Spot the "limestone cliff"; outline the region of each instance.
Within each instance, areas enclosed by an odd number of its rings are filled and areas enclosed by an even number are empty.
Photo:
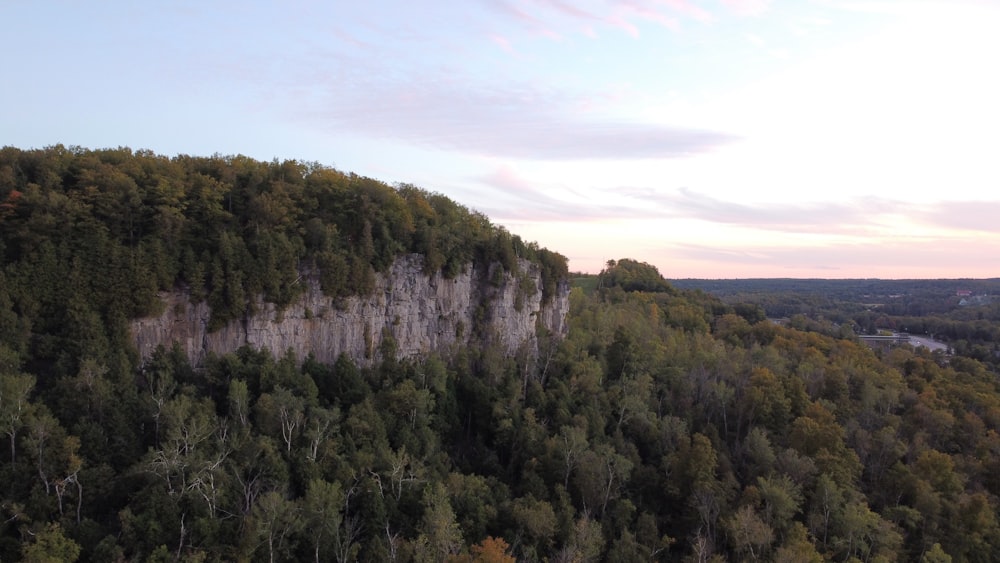
[[[166,308],[161,316],[132,320],[129,330],[143,359],[149,358],[158,345],[180,345],[193,365],[201,365],[208,353],[226,354],[246,345],[269,350],[277,357],[292,349],[300,361],[311,352],[319,362],[333,363],[343,352],[364,367],[381,359],[385,338],[392,337],[397,358],[413,358],[432,352],[445,352],[456,344],[465,344],[479,337],[513,354],[524,345],[531,351],[537,350],[537,325],[560,337],[567,332],[568,286],[562,282],[556,295],[542,307],[540,270],[536,264],[522,260],[519,273],[493,276],[493,267],[487,272],[471,266],[451,280],[438,273],[430,277],[423,273],[423,257],[417,254],[398,258],[387,272],[376,276],[375,290],[367,296],[334,300],[322,294],[317,281],[304,278],[307,288],[296,302],[280,311],[271,303],[257,303],[257,314],[210,332],[206,329],[211,312],[206,303],[193,304],[183,292],[162,293]]]

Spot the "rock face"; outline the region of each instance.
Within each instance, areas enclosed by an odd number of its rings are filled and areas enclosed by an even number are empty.
[[[335,300],[323,295],[316,280],[304,280],[308,287],[296,302],[280,311],[273,304],[257,302],[257,314],[209,333],[206,328],[212,311],[205,302],[192,304],[185,292],[161,293],[166,308],[160,316],[133,320],[130,324],[131,335],[143,359],[148,359],[160,344],[168,348],[177,342],[195,367],[202,364],[208,353],[223,354],[232,352],[245,345],[271,351],[277,358],[292,349],[300,362],[311,352],[319,362],[332,363],[344,352],[362,367],[381,361],[384,350],[393,349],[385,339],[391,337],[397,358],[416,358],[432,352],[446,352],[456,344],[466,344],[476,338],[499,346],[511,354],[527,346],[530,353],[538,352],[537,326],[561,338],[567,333],[568,285],[561,282],[557,294],[542,308],[541,301],[541,277],[538,265],[522,260],[519,273],[492,276],[497,265],[484,272],[470,267],[452,279],[445,279],[440,273],[429,277],[422,272],[423,258],[419,254],[398,258],[386,273],[377,275],[372,295]]]

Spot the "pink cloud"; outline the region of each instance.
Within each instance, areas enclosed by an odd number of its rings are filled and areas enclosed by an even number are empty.
[[[1000,234],[1000,226],[996,219],[1000,213],[1000,201],[953,201],[921,206],[915,216],[929,224],[955,230],[972,231],[977,231],[985,233]]]
[[[512,166],[506,164],[502,164],[491,172],[482,176],[480,180],[489,185],[507,193],[529,194],[533,196],[538,194],[533,184],[518,174]]]
[[[490,203],[478,209],[496,220],[510,222],[577,222],[598,221],[616,218],[621,219],[650,218],[659,216],[656,209],[630,207],[593,201],[592,194],[584,194],[555,185],[533,181],[523,176],[511,165],[501,164],[490,172],[471,179],[490,189],[492,194],[484,199]],[[565,197],[553,197],[552,193],[560,193]]]
[[[489,38],[490,40],[497,45],[504,51],[511,54],[515,52],[513,47],[508,39],[504,37],[490,33]]]
[[[622,29],[627,33],[634,38],[638,38],[640,35],[639,29],[624,18],[616,16],[609,18],[608,22],[613,25]]]
[[[581,19],[590,20],[595,20],[600,19],[598,16],[575,6],[558,0],[546,0],[546,3],[557,11],[569,16]]]
[[[579,24],[578,32],[591,37],[597,32],[594,24],[621,29],[633,37],[638,37],[641,32],[639,23],[650,22],[673,30],[680,29],[680,18],[704,22],[713,20],[711,13],[690,0],[605,0],[591,3],[586,10],[564,0],[539,0],[529,3],[517,0],[497,4],[507,13],[533,28],[550,30],[560,24],[553,19],[561,19]]]
[[[655,264],[662,263],[661,270],[668,277],[741,278],[760,277],[877,278],[885,279],[959,277],[996,277],[995,267],[981,259],[983,253],[996,252],[996,246],[988,244],[972,244],[967,240],[953,240],[941,239],[915,245],[912,241],[877,240],[862,244],[829,246],[808,245],[784,247],[764,246],[735,249],[716,246],[679,243],[664,247],[653,256],[643,258]]]
[[[639,18],[659,24],[664,27],[675,31],[680,28],[680,22],[674,17],[669,16],[647,5],[640,2],[626,2],[621,3],[627,10],[636,14]]]
[[[769,8],[772,0],[722,0],[727,7],[734,12],[741,15],[755,16],[766,12]]]
[[[582,159],[624,159],[679,158],[708,151],[734,140],[732,136],[721,132],[670,126],[665,124],[593,118],[571,110],[586,101],[583,97],[556,90],[525,84],[478,86],[457,76],[452,72],[443,70],[437,73],[424,72],[415,78],[402,73],[388,75],[353,71],[325,77],[325,95],[319,94],[314,102],[297,106],[296,113],[313,123],[325,123],[333,129],[358,132],[375,137],[392,138],[424,146],[503,158],[571,160]]]
[[[662,3],[680,14],[690,17],[695,20],[704,22],[712,19],[712,14],[699,6],[687,0],[662,0]]]

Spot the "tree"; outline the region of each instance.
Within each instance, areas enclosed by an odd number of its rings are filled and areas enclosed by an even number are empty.
[[[953,558],[944,551],[939,543],[934,543],[931,548],[924,553],[921,557],[920,563],[951,563]]]
[[[774,539],[774,534],[772,529],[756,512],[751,506],[743,506],[731,517],[725,522],[730,541],[734,548],[739,553],[749,555],[750,559],[755,561],[760,559],[769,548]]]
[[[825,560],[816,549],[808,535],[806,528],[799,522],[794,522],[784,542],[775,552],[774,559],[775,563],[821,563]]]
[[[602,533],[600,524],[591,519],[586,512],[577,519],[571,532],[568,542],[555,558],[555,561],[579,563],[587,563],[599,561],[604,547],[604,537]]]
[[[28,413],[30,406],[28,399],[35,385],[35,377],[27,374],[16,374],[2,373],[0,377],[0,424],[9,438],[11,464],[16,461],[16,453],[15,448],[17,435],[23,426],[24,417]]]
[[[309,409],[304,433],[308,443],[307,459],[313,462],[319,461],[321,457],[321,452],[333,448],[330,438],[338,433],[339,429],[338,423],[340,416],[340,412],[338,408],[328,409],[321,407],[313,407]]]
[[[602,444],[592,449],[585,451],[581,456],[578,470],[574,482],[579,490],[584,507],[600,515],[604,514],[611,499],[617,498],[621,489],[630,477],[634,464],[627,458],[616,451],[610,445]]]
[[[695,433],[688,442],[667,458],[668,471],[675,475],[679,485],[676,491],[694,512],[690,517],[694,526],[700,530],[699,537],[708,542],[705,547],[711,552],[715,545],[717,526],[719,517],[728,499],[730,488],[727,482],[720,480],[717,474],[719,467],[719,456],[710,439],[702,433]],[[671,489],[677,485],[670,484]]]
[[[276,491],[269,491],[261,496],[250,515],[249,522],[249,530],[258,545],[263,544],[267,546],[268,562],[273,563],[277,560],[287,561],[291,556],[290,542],[289,538],[303,525],[298,506],[292,501],[286,499],[284,495]]]
[[[305,527],[313,546],[314,562],[330,560],[326,555],[334,538],[339,532],[343,518],[344,496],[341,485],[320,480],[312,480],[309,484],[302,502],[302,509]]]
[[[447,563],[516,563],[516,558],[509,554],[510,547],[503,538],[496,538],[489,536],[481,542],[471,546],[468,553],[463,553],[459,555],[450,557]]]
[[[547,502],[535,499],[532,495],[514,500],[511,507],[511,514],[519,533],[519,540],[515,544],[522,540],[526,540],[524,550],[528,552],[525,556],[537,557],[539,548],[547,550],[555,533],[557,521],[555,513],[551,505]]]
[[[286,388],[278,386],[273,393],[262,394],[256,404],[260,428],[276,439],[280,438],[285,446],[286,454],[290,454],[294,442],[301,432],[305,417],[305,401]]]
[[[65,536],[59,524],[55,523],[49,523],[41,531],[34,533],[34,542],[26,543],[22,549],[23,561],[31,563],[71,563],[77,560],[81,551],[80,545]]]
[[[620,287],[626,291],[672,292],[673,288],[663,278],[656,267],[644,262],[625,258],[618,260],[609,260],[599,276],[600,285],[607,288]]]
[[[556,445],[563,463],[564,471],[564,487],[568,487],[571,473],[578,464],[580,456],[589,447],[585,430],[575,426],[567,426],[560,427],[560,431],[556,441]]]
[[[792,526],[794,517],[799,511],[803,499],[800,487],[796,484],[786,475],[772,475],[765,477],[758,477],[756,487],[760,500],[761,507],[760,514],[765,523],[779,533],[779,537]]]
[[[229,386],[228,398],[229,406],[229,414],[230,418],[238,422],[244,428],[248,427],[250,423],[250,400],[248,387],[246,381],[239,379],[231,379]]]
[[[77,503],[76,518],[79,523],[82,499],[82,485],[79,479],[79,474],[84,461],[79,454],[80,441],[78,437],[67,434],[61,425],[44,409],[36,409],[27,420],[27,435],[24,441],[36,466],[38,478],[43,486],[46,495],[55,495],[60,516],[64,514],[64,497],[70,488],[75,490]]]
[[[861,470],[860,460],[855,452],[847,447],[844,439],[845,429],[838,423],[834,415],[828,408],[819,402],[814,402],[807,407],[805,414],[793,420],[789,436],[789,445],[800,453],[814,459],[820,471],[827,474],[841,484],[849,484],[854,482],[860,474]]]
[[[503,538],[496,538],[489,536],[481,542],[472,546],[470,563],[515,563],[516,559],[508,553],[510,547]]]
[[[463,545],[462,536],[449,501],[447,492],[440,482],[427,487],[424,492],[422,503],[424,507],[424,513],[421,520],[420,533],[416,541],[416,560],[430,562],[444,562],[451,556],[458,554]]]

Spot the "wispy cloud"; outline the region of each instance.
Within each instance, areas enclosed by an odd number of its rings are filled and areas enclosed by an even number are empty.
[[[791,277],[843,277],[837,272],[848,272],[851,277],[885,277],[889,276],[928,277],[932,271],[938,272],[937,277],[946,277],[949,270],[969,275],[971,264],[982,264],[981,256],[984,251],[997,249],[997,243],[982,245],[970,240],[945,240],[923,241],[918,239],[893,241],[875,240],[866,243],[831,245],[764,246],[722,248],[715,246],[679,243],[662,248],[661,252],[677,259],[695,262],[715,263],[720,277],[751,277],[762,272],[769,272],[768,276],[780,275],[778,271],[785,268]],[[984,265],[977,276],[995,275],[995,271],[990,272],[991,265]]]
[[[498,218],[528,221],[598,221],[655,219],[670,220],[691,220],[760,232],[800,235],[837,236],[838,240],[879,241],[875,246],[902,245],[908,247],[974,238],[981,235],[1000,235],[1000,225],[995,218],[1000,215],[1000,201],[983,201],[920,203],[875,197],[809,202],[769,203],[748,203],[726,200],[689,189],[667,190],[634,186],[605,189],[575,188],[532,180],[510,164],[501,164],[486,173],[470,179],[493,191],[487,199],[490,203],[482,211]],[[760,249],[752,252],[741,250],[727,251],[752,259],[770,259],[770,251]]]
[[[641,203],[644,207],[659,209],[659,215],[700,220],[708,222],[740,226],[763,230],[789,232],[863,235],[884,233],[885,223],[903,216],[916,227],[943,229],[959,232],[1000,234],[1000,224],[996,219],[1000,214],[1000,201],[945,201],[930,203],[919,203],[875,197],[868,197],[824,202],[776,204],[772,203],[749,204],[723,200],[688,189],[665,191],[648,188],[618,188],[616,193]]]
[[[922,205],[915,210],[914,217],[929,224],[962,231],[974,231],[1000,234],[1000,223],[997,219],[1000,215],[1000,201],[946,201],[938,203]]]
[[[596,198],[597,194],[573,190],[565,187],[533,182],[521,175],[511,165],[503,164],[488,173],[473,179],[493,191],[496,197],[488,198],[489,204],[481,210],[497,220],[510,221],[541,221],[556,222],[648,218],[658,216],[655,209],[644,209],[608,203]],[[552,193],[557,193],[562,197],[555,197]]]
[[[505,37],[495,34],[490,34],[489,39],[506,52],[513,54],[515,51],[510,41]]]
[[[895,203],[874,199],[863,202],[835,202],[803,204],[748,204],[722,200],[684,188],[674,191],[662,191],[646,188],[622,188],[617,191],[624,196],[660,210],[661,214],[667,216],[701,220],[714,223],[736,225],[766,230],[797,232],[834,232],[859,233],[871,226],[873,217],[895,209]]]
[[[532,29],[553,36],[563,36],[569,33],[582,33],[593,36],[595,26],[621,29],[636,38],[640,35],[640,24],[649,23],[675,30],[680,27],[683,20],[703,22],[712,21],[713,15],[696,3],[686,0],[607,0],[588,3],[585,8],[576,3],[563,0],[536,0],[529,2],[518,0],[491,0],[490,4]]]
[[[748,15],[757,16],[767,11],[770,7],[772,0],[722,0],[725,5],[731,10],[741,15]]]
[[[493,0],[492,4],[500,7],[503,11],[535,29],[547,29],[562,28],[567,22],[576,23],[578,29],[591,29],[594,24],[623,29],[637,37],[640,33],[639,28],[641,24],[649,23],[675,30],[679,29],[683,22],[707,23],[716,20],[717,15],[704,7],[705,3],[688,0],[600,0],[587,3],[586,8],[580,7],[580,3],[563,0]],[[768,12],[773,0],[721,0],[722,12],[745,16],[755,16]]]
[[[592,118],[571,109],[587,106],[587,100],[583,97],[540,87],[509,85],[476,85],[463,79],[438,76],[409,77],[396,74],[375,79],[358,75],[332,83],[324,99],[302,116],[315,123],[327,123],[330,130],[347,131],[380,138],[395,139],[425,147],[497,157],[559,160],[676,158],[705,152],[734,140],[732,136],[718,132],[635,121]]]

